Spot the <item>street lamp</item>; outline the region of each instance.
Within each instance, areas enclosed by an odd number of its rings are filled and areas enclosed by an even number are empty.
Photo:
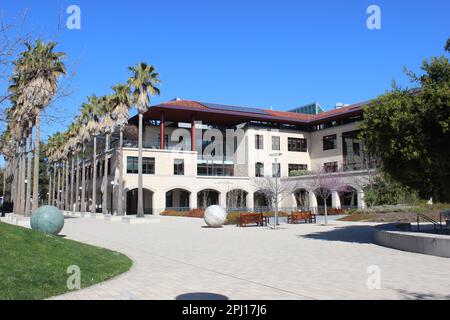
[[[278,224],[278,200],[279,196],[278,183],[278,179],[280,175],[280,172],[278,162],[278,157],[282,156],[282,153],[280,152],[276,153],[274,153],[270,154],[270,156],[275,158],[275,171],[276,169],[275,178],[275,192],[274,196],[275,200],[274,217],[274,224],[273,228],[275,229]]]

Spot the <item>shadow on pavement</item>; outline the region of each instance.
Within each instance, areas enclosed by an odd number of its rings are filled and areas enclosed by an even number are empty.
[[[187,293],[176,296],[176,300],[228,300],[228,297],[220,294],[211,293],[207,292],[195,292],[191,293]]]
[[[349,226],[335,227],[334,229],[312,233],[304,235],[299,235],[298,237],[302,238],[319,240],[336,241],[371,244],[374,243],[373,236],[373,226],[368,226],[357,225],[355,226]]]

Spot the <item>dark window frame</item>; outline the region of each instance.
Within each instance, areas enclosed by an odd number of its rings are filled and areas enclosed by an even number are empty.
[[[308,146],[307,139],[305,138],[300,138],[288,137],[288,151],[291,152],[308,152]]]
[[[333,134],[331,135],[323,136],[323,151],[337,149],[337,134]]]

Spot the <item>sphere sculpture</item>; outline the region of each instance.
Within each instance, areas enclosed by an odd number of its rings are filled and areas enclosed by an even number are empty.
[[[64,216],[61,211],[57,208],[53,206],[48,206],[43,206],[35,210],[32,215],[31,220],[31,229],[54,235],[57,235],[62,229],[64,225]]]
[[[204,218],[204,220],[209,227],[222,227],[225,222],[227,215],[226,210],[222,207],[218,205],[213,205],[208,207],[205,211]]]

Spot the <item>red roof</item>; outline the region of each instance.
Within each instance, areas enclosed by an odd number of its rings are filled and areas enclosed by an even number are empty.
[[[315,115],[303,114],[292,112],[254,108],[213,104],[189,100],[182,100],[178,99],[159,104],[151,107],[144,115],[145,118],[152,119],[159,119],[162,110],[164,111],[166,120],[168,121],[189,122],[193,115],[197,121],[208,121],[226,124],[230,124],[253,120],[258,121],[264,121],[279,122],[302,125],[323,123],[323,122],[362,114],[363,108],[368,102],[360,103],[328,111]],[[129,120],[134,122],[136,116]]]

